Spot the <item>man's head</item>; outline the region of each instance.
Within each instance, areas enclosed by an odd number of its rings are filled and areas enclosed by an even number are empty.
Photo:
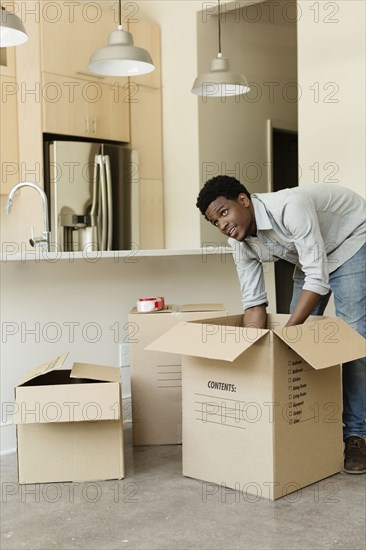
[[[256,234],[256,226],[253,205],[248,191],[236,178],[227,176],[217,176],[207,181],[198,196],[196,205],[207,220],[217,227],[222,233],[239,241],[243,241],[247,237]]]

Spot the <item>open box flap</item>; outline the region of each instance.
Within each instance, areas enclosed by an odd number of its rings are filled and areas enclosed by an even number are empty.
[[[37,377],[45,374],[52,371],[56,370],[62,366],[68,355],[68,351],[66,353],[31,370],[26,373],[18,382],[16,386],[20,386],[33,379]]]
[[[193,322],[182,322],[175,326],[155,340],[144,349],[152,351],[159,351],[206,358],[228,361],[232,362],[267,333],[270,332],[266,329],[243,329],[242,327]]]
[[[93,380],[111,382],[120,382],[120,372],[119,368],[115,367],[80,363],[74,363],[70,375],[71,378],[89,379]]]
[[[336,365],[363,357],[366,351],[366,340],[344,321],[338,318],[323,318],[320,320],[316,320],[302,324],[275,330],[273,332],[316,370],[327,368]]]

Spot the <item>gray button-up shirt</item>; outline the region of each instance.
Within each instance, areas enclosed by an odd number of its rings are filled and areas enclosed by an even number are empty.
[[[258,305],[267,303],[262,263],[284,259],[302,269],[305,275],[304,289],[323,295],[329,293],[329,275],[357,252],[366,241],[366,202],[362,197],[349,189],[331,184],[312,184],[271,193],[253,194],[251,198],[253,203],[257,228],[257,236],[245,239],[242,243],[229,238],[228,242],[232,248],[241,288],[244,309]]]

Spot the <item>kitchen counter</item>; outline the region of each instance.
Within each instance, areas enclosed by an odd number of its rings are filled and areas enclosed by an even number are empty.
[[[17,249],[12,245],[0,255],[0,261],[3,263],[10,262],[20,262],[22,263],[30,261],[55,263],[59,261],[67,261],[72,262],[82,260],[93,263],[106,259],[112,260],[116,263],[122,262],[125,263],[135,263],[139,258],[146,257],[190,256],[222,255],[231,254],[232,252],[230,248],[216,247],[211,244],[205,247],[194,249],[165,249],[143,250],[99,251],[63,252],[48,252],[40,248],[29,250],[21,250]]]

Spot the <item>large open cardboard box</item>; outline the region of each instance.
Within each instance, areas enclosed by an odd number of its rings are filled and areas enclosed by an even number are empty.
[[[15,389],[15,407],[14,422],[17,426],[18,475],[19,483],[39,483],[69,481],[89,481],[111,479],[122,479],[124,475],[123,444],[123,424],[119,368],[79,363],[75,363],[71,370],[59,369],[65,361],[67,353],[30,371],[20,380]]]
[[[341,373],[339,363],[364,356],[366,341],[341,319],[319,317],[310,319],[306,324],[285,328],[288,315],[268,315],[268,329],[242,328],[242,314],[214,320],[181,323],[153,342],[147,349],[184,354],[182,368],[183,406],[183,475],[238,490],[244,493],[273,500],[341,471],[343,467]],[[214,488],[205,486],[204,490],[214,492]]]
[[[183,321],[220,317],[225,314],[225,307],[220,304],[189,304],[181,306],[169,305],[163,310],[150,313],[138,313],[134,307],[129,316],[132,402],[133,438],[134,445],[178,444],[182,442],[182,404],[181,381],[181,355],[147,351],[143,349],[150,343],[172,327]]]

